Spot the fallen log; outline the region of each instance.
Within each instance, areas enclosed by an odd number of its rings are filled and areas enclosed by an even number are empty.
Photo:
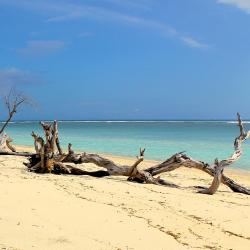
[[[214,194],[218,189],[221,182],[229,187],[232,191],[250,195],[250,189],[242,186],[223,174],[224,168],[239,160],[243,152],[242,148],[242,144],[245,140],[249,138],[250,134],[250,131],[245,132],[241,118],[239,113],[237,113],[238,125],[240,129],[240,135],[234,139],[234,151],[231,157],[227,159],[219,161],[216,159],[214,164],[210,166],[210,165],[201,161],[195,160],[182,153],[182,152],[174,155],[162,163],[156,165],[145,170],[153,175],[153,176],[161,173],[168,172],[172,171],[182,166],[184,167],[193,168],[203,171],[214,177],[214,178],[210,187],[206,189],[200,191],[201,193],[210,194]]]
[[[29,157],[36,156],[36,155],[35,153],[25,152],[14,152],[4,151],[0,151],[0,155],[4,155],[8,156],[6,155],[14,156]]]
[[[216,169],[208,164],[201,161],[200,161],[193,159],[182,153],[178,153],[162,163],[156,165],[144,170],[150,173],[154,176],[163,173],[171,172],[180,167],[194,168],[195,169],[200,170],[208,174],[213,177],[216,176],[216,172],[215,174]],[[250,189],[241,185],[237,183],[233,180],[222,173],[221,176],[221,183],[222,183],[229,187],[232,191],[245,194],[250,195]]]
[[[76,164],[87,163],[93,163],[100,167],[106,168],[110,175],[118,175],[129,176],[128,180],[143,183],[154,183],[156,179],[152,177],[163,173],[173,171],[180,167],[194,168],[203,171],[209,175],[214,177],[211,186],[203,189],[198,192],[212,195],[217,191],[221,183],[227,185],[232,191],[245,194],[250,195],[250,189],[239,184],[223,174],[224,168],[228,166],[237,161],[241,157],[242,153],[242,148],[241,146],[244,141],[249,138],[250,132],[245,132],[241,119],[239,114],[237,114],[238,121],[238,125],[240,129],[240,135],[235,139],[234,144],[234,151],[231,157],[227,159],[219,161],[216,159],[214,164],[210,165],[201,161],[196,160],[189,157],[182,152],[176,154],[172,156],[168,159],[163,162],[142,171],[143,170],[138,171],[137,167],[141,160],[137,161],[134,165],[136,167],[130,166],[118,165],[111,161],[100,156],[96,154],[87,154],[77,155],[71,152],[71,156],[64,159],[64,162],[72,162]],[[158,179],[157,184],[161,184],[163,179]],[[169,186],[176,187],[174,183],[168,183]],[[136,171],[132,175],[130,174],[132,170]]]
[[[173,183],[167,181],[159,177],[159,174],[173,171],[180,167],[194,168],[202,171],[213,177],[213,180],[211,184],[208,188],[203,188],[199,187],[199,193],[208,194],[212,195],[217,191],[221,183],[227,185],[232,191],[245,194],[250,195],[250,189],[242,186],[223,174],[224,168],[237,161],[242,156],[242,143],[249,137],[250,132],[245,132],[239,113],[237,114],[238,120],[238,125],[240,129],[240,135],[234,140],[234,151],[231,157],[220,161],[216,159],[214,164],[210,165],[201,161],[193,159],[182,152],[175,154],[163,162],[143,170],[137,168],[144,158],[145,149],[140,149],[139,155],[133,165],[121,165],[117,164],[111,160],[103,157],[97,154],[87,154],[89,153],[76,154],[72,148],[72,144],[68,144],[68,152],[64,154],[60,146],[58,131],[58,125],[56,121],[52,124],[40,123],[44,131],[45,136],[45,140],[41,137],[32,132],[36,154],[29,155],[29,163],[26,164],[29,170],[38,173],[70,174],[75,175],[88,175],[98,177],[108,176],[110,175],[127,177],[128,181],[168,186],[178,188],[179,186]],[[68,164],[79,164],[92,163],[105,170],[89,172]]]

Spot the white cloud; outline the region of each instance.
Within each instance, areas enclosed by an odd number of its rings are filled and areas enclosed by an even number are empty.
[[[51,54],[55,53],[59,51],[65,47],[65,43],[63,41],[57,40],[34,40],[32,41],[28,41],[26,45],[26,47],[18,49],[18,53],[19,51],[22,55],[31,56],[42,56]]]
[[[34,11],[39,11],[47,16],[46,22],[58,22],[88,18],[103,21],[110,21],[129,24],[137,27],[141,27],[155,31],[161,35],[175,38],[183,42],[188,46],[201,49],[202,48],[208,47],[208,45],[203,44],[191,36],[187,38],[180,32],[169,25],[156,20],[127,14],[108,7],[99,7],[99,4],[93,5],[75,4],[65,1],[60,1],[34,0],[0,0],[0,4],[10,5],[16,7],[28,9]],[[56,51],[64,47],[62,42],[57,44],[35,43],[31,41],[26,48],[21,49],[25,53],[43,53]],[[132,3],[141,4],[147,0],[133,1],[127,0],[123,3],[130,4]],[[122,2],[119,0],[105,0],[112,2]],[[97,3],[101,1],[94,1]]]
[[[250,14],[250,0],[217,0],[218,3],[223,4],[227,4],[232,5],[244,11],[249,14]]]
[[[40,77],[39,76],[28,71],[19,69],[14,67],[12,67],[8,68],[0,69],[0,90],[3,91],[7,89],[9,89],[15,86],[17,86],[29,84],[33,84],[40,83],[42,82]]]
[[[153,1],[151,0],[103,0],[106,2],[127,7],[132,8],[138,8],[147,10],[150,9],[151,4],[152,6]]]
[[[208,44],[202,43],[196,39],[190,36],[186,37],[184,36],[174,28],[164,23],[155,20],[142,18],[142,17],[135,16],[124,14],[119,12],[101,8],[93,7],[95,8],[89,7],[81,11],[81,8],[79,8],[75,11],[68,13],[67,15],[50,18],[46,21],[51,22],[58,22],[70,20],[79,19],[86,17],[91,17],[95,19],[110,21],[114,21],[131,25],[138,27],[142,27],[148,29],[156,31],[162,35],[175,38],[182,41],[188,46],[194,48],[202,49],[210,47]]]
[[[191,47],[196,48],[207,48],[210,47],[206,44],[200,42],[196,40],[191,37],[186,36],[182,36],[181,38],[184,43]]]

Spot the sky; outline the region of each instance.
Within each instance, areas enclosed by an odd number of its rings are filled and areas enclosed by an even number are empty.
[[[246,118],[250,119],[250,0],[49,0],[0,0],[0,91],[3,96],[10,88],[14,87],[32,99],[36,106],[25,107],[17,114],[16,119],[100,120],[145,119],[233,119],[238,111]],[[0,120],[6,116],[4,107],[0,107]]]

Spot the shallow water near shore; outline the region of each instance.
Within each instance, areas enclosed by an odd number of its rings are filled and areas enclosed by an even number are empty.
[[[233,143],[235,138],[239,133],[239,128],[235,122],[225,121],[59,121],[59,127],[60,139],[63,147],[67,147],[68,142],[72,143],[75,150],[102,153],[125,156],[136,156],[140,147],[146,147],[145,159],[163,160],[176,152],[185,151],[190,156],[203,161],[210,163],[216,158],[223,159],[231,155],[233,151]],[[18,145],[33,146],[33,141],[30,135],[32,130],[43,135],[38,121],[23,121],[21,122],[14,122],[10,124],[7,130],[8,134],[14,139],[14,143]],[[250,149],[248,140],[244,145],[244,156],[232,167],[243,169],[250,170]],[[245,126],[246,130],[250,129],[250,124],[246,121]]]

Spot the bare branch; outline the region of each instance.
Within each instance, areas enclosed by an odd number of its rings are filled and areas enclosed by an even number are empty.
[[[129,177],[131,177],[135,176],[137,172],[138,172],[137,167],[144,159],[144,157],[145,147],[144,149],[140,148],[140,152],[138,158],[137,156],[137,161],[132,165],[130,170],[129,171]]]
[[[240,117],[240,113],[237,113],[238,123],[240,130],[240,135],[235,139],[234,144],[234,151],[232,156],[227,159],[219,161],[216,159],[214,165],[210,165],[201,161],[193,159],[189,157],[182,153],[182,152],[174,155],[162,163],[156,165],[145,170],[147,172],[151,173],[153,176],[161,173],[166,172],[172,171],[182,166],[190,168],[195,168],[203,171],[214,177],[213,181],[210,187],[200,192],[202,193],[213,194],[217,191],[219,186],[221,182],[229,187],[232,191],[250,195],[250,189],[243,187],[224,175],[223,172],[224,168],[239,160],[242,154],[242,150],[241,146],[244,141],[250,136],[250,130],[246,133],[244,130],[243,124]]]
[[[31,103],[27,97],[20,93],[15,91],[14,89],[11,89],[8,95],[4,96],[4,102],[6,107],[8,111],[8,117],[0,130],[0,133],[1,135],[9,123],[12,119],[15,114],[23,104],[31,104]]]

